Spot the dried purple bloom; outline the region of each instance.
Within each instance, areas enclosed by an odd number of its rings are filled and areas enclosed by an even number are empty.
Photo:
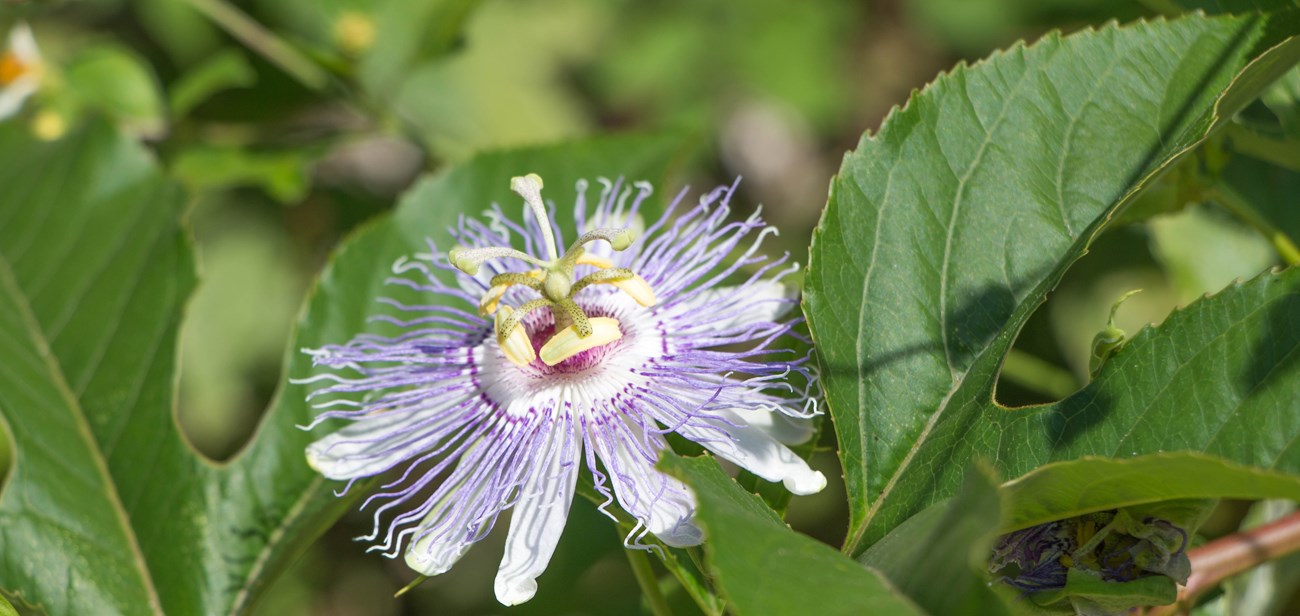
[[[988,570],[1001,581],[1028,594],[1065,589],[1071,569],[1107,582],[1127,582],[1156,575],[1163,575],[1184,584],[1191,570],[1186,551],[1188,536],[1184,530],[1165,520],[1149,517],[1139,521],[1121,509],[1055,521],[1002,535],[994,547]]]
[[[791,332],[794,322],[780,319],[796,303],[778,279],[796,268],[755,255],[762,238],[774,231],[755,216],[741,222],[727,221],[733,186],[716,189],[678,218],[666,214],[646,230],[646,241],[634,243],[641,205],[652,189],[644,183],[633,189],[607,182],[593,213],[586,212],[586,182],[578,183],[577,224],[583,235],[562,255],[540,194],[541,178],[531,175],[511,182],[533,216],[520,226],[496,208],[486,213],[489,223],[464,218],[453,233],[461,244],[444,255],[430,242],[428,254],[397,261],[391,282],[438,298],[425,306],[386,302],[411,318],[376,317],[406,329],[397,338],[361,334],[347,344],[311,350],[317,364],[353,374],[326,373],[308,380],[329,382],[311,395],[327,399],[312,427],[331,417],[353,422],[308,447],[308,462],[328,478],[351,482],[402,467],[405,471],[362,505],[377,503],[371,547],[393,557],[406,546],[406,563],[426,576],[446,572],[469,547],[487,534],[502,511],[515,507],[495,588],[498,599],[507,606],[530,600],[563,530],[580,466],[585,463],[607,505],[615,501],[639,523],[626,542],[636,548],[647,531],[669,546],[693,546],[703,539],[694,521],[695,500],[684,484],[653,469],[669,431],[684,436],[768,480],[781,481],[796,495],[822,490],[826,480],[784,445],[807,439],[810,373],[804,359],[783,357],[773,344]],[[719,285],[751,265],[757,270],[735,288]],[[523,237],[524,251],[509,247],[513,236]]]

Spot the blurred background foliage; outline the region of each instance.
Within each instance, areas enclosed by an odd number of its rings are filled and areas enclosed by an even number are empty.
[[[191,301],[183,338],[179,420],[196,447],[216,460],[230,457],[247,439],[277,385],[293,318],[315,272],[344,234],[389,209],[416,178],[484,151],[614,131],[673,132],[693,146],[676,184],[706,188],[741,174],[741,209],[758,204],[783,233],[771,246],[805,260],[807,242],[842,154],[936,73],[1054,29],[1064,31],[1157,15],[1173,5],[1163,0],[807,0],[616,0],[84,0],[6,3],[2,20],[31,24],[47,66],[41,89],[15,119],[43,138],[56,139],[87,114],[105,115],[152,147],[163,165],[194,194],[188,214],[204,282]],[[1089,344],[1116,298],[1130,290],[1144,288],[1118,311],[1117,325],[1131,333],[1199,296],[1280,262],[1264,232],[1288,210],[1300,192],[1300,78],[1293,72],[1203,153],[1171,172],[1094,246],[1023,332],[997,392],[1002,403],[1017,405],[1060,398],[1087,381]],[[488,591],[500,552],[500,536],[473,550],[453,571],[392,600],[414,576],[402,564],[367,555],[351,538],[369,529],[368,514],[352,513],[331,531],[268,593],[258,613],[353,615],[504,612]],[[620,533],[580,500],[537,598],[512,614],[620,614],[636,611],[639,593],[621,554]],[[843,487],[793,502],[789,520],[796,529],[837,545],[844,529]],[[839,476],[828,430],[815,461],[832,479]],[[1246,513],[1247,504],[1234,504],[1209,526],[1228,533]]]

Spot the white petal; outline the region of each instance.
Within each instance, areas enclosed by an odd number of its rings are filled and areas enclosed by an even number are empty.
[[[713,313],[721,312],[730,316],[716,322],[714,326],[720,330],[736,328],[756,323],[777,321],[795,306],[794,302],[782,300],[791,300],[797,292],[796,287],[786,285],[778,281],[764,279],[753,283],[744,288],[742,293],[737,287],[717,288],[700,292],[682,304],[681,309],[687,311],[706,309]],[[726,302],[727,298],[735,301]]]
[[[564,528],[574,493],[581,447],[572,426],[562,429],[557,425],[542,459],[538,460],[523,488],[523,492],[515,506],[505,546],[505,553],[496,577],[494,586],[497,599],[505,606],[516,605],[530,600],[536,594],[537,586],[536,579],[547,567]]]
[[[823,474],[810,468],[805,461],[788,448],[758,428],[747,425],[741,415],[731,410],[716,411],[717,416],[736,425],[729,425],[723,421],[708,421],[716,430],[696,424],[688,424],[678,429],[679,433],[695,441],[726,459],[769,481],[780,481],[794,494],[806,495],[821,491],[827,483]]]
[[[27,98],[31,96],[37,89],[39,84],[37,79],[32,76],[23,76],[0,89],[0,120],[10,117],[18,111]]]
[[[405,555],[405,561],[409,567],[422,575],[432,577],[446,572],[464,555],[473,542],[462,537],[448,540],[448,538],[436,539],[434,535],[430,534],[413,543],[408,549]]]
[[[390,411],[364,417],[312,443],[307,449],[307,459],[310,466],[329,479],[342,480],[371,476],[386,471],[398,462],[428,451],[440,440],[441,432],[434,432],[427,426],[420,429],[431,433],[423,438],[412,438],[411,430],[421,422],[430,420],[429,410],[414,409],[410,411]]]
[[[805,442],[814,434],[814,424],[811,417],[796,417],[777,411],[771,411],[765,408],[731,409],[746,425],[761,430],[780,443],[791,445],[799,444]]]
[[[518,447],[529,447],[513,440],[513,435],[507,433],[480,440],[461,453],[455,469],[431,498],[438,499],[419,523],[415,541],[410,544],[405,555],[407,565],[426,576],[436,576],[449,570],[494,523],[497,516],[508,503],[507,495],[524,480],[523,465],[511,464],[510,455]]]
[[[654,469],[651,463],[637,450],[641,444],[627,442],[627,435],[594,436],[594,443],[608,471],[618,502],[626,511],[645,523],[647,530],[671,547],[687,547],[701,544],[704,535],[694,521],[695,504],[693,496],[683,483]],[[656,451],[668,448],[666,442],[660,436],[651,436],[650,440]],[[637,433],[633,438],[640,440],[641,436]],[[638,433],[638,428],[629,428]]]
[[[9,37],[9,49],[25,64],[33,64],[40,61],[39,49],[36,44],[34,36],[29,26],[24,22],[19,22],[11,29]]]

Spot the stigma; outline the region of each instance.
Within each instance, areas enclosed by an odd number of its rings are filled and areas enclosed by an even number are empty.
[[[531,268],[522,272],[506,272],[492,277],[479,303],[479,313],[484,316],[494,315],[494,329],[498,345],[509,360],[518,366],[527,366],[540,357],[545,365],[552,366],[586,351],[609,344],[622,338],[622,327],[618,320],[610,316],[589,317],[574,297],[583,290],[598,285],[609,285],[625,293],[641,306],[650,307],[656,304],[655,292],[646,281],[630,269],[617,267],[609,260],[587,252],[586,247],[594,242],[605,241],[616,251],[626,250],[636,239],[636,233],[628,228],[596,228],[585,232],[561,255],[540,193],[544,183],[539,175],[529,174],[511,179],[511,189],[524,199],[526,207],[532,210],[542,234],[545,255],[537,257],[510,247],[454,247],[447,256],[453,266],[470,275],[476,274],[483,262],[494,259],[512,259],[526,262]],[[554,333],[536,350],[523,325],[524,320],[531,312],[548,308],[555,321]],[[514,307],[500,305],[503,298],[512,287],[525,287],[539,296]],[[578,265],[592,266],[596,270],[579,278],[574,271]]]

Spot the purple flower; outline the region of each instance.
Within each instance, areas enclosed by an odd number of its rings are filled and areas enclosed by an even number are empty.
[[[515,507],[495,587],[497,598],[506,606],[530,600],[563,530],[581,465],[590,469],[596,490],[639,522],[625,543],[637,548],[647,531],[669,546],[696,546],[703,538],[694,521],[695,500],[685,485],[653,468],[668,432],[675,432],[767,480],[780,481],[796,495],[818,492],[826,480],[785,446],[808,438],[811,374],[804,358],[792,358],[775,346],[797,322],[781,319],[797,302],[779,280],[798,267],[757,255],[762,238],[775,231],[755,216],[741,222],[728,221],[728,201],[736,186],[717,188],[680,216],[664,215],[635,240],[649,184],[606,183],[593,213],[586,210],[586,182],[579,182],[575,211],[581,236],[563,255],[541,198],[541,179],[533,174],[511,182],[533,216],[515,224],[496,206],[481,220],[463,219],[452,232],[460,244],[444,255],[430,242],[429,253],[397,261],[390,282],[429,295],[428,306],[383,299],[404,317],[376,316],[403,329],[395,338],[361,334],[348,343],[310,351],[316,364],[337,370],[307,380],[327,383],[311,395],[321,412],[312,426],[332,417],[352,422],[309,446],[308,462],[326,477],[350,482],[401,468],[400,474],[362,505],[376,504],[372,548],[393,557],[406,545],[406,563],[425,576],[443,573],[475,542],[484,537],[504,510]]]

